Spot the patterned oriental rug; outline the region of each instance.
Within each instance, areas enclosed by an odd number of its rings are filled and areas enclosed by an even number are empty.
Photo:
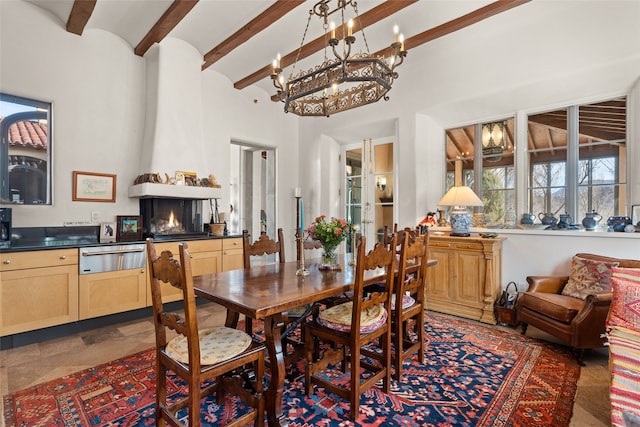
[[[304,395],[304,359],[287,368],[287,382],[283,408],[291,427],[326,426],[546,426],[560,427],[569,425],[580,369],[572,354],[564,349],[547,343],[462,320],[427,313],[426,330],[426,363],[422,367],[415,358],[405,361],[403,382],[392,381],[392,394],[386,394],[374,387],[361,396],[360,414],[355,424],[348,418],[348,402],[317,387],[312,397]],[[150,349],[127,357],[8,395],[4,397],[6,426],[154,426],[155,398],[154,350]],[[230,415],[247,410],[240,402],[231,397],[223,409],[210,398],[202,402],[202,411],[206,418],[204,426],[223,426]],[[183,383],[174,377],[169,383],[171,394],[178,395],[184,391]],[[335,381],[345,381],[338,372]]]

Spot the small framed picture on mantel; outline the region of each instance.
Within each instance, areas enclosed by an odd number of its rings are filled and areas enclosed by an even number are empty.
[[[135,241],[142,240],[142,223],[141,216],[117,216],[117,230],[116,241]]]

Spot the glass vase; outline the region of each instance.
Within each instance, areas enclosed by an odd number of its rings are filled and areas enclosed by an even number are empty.
[[[330,266],[334,266],[338,264],[338,255],[336,246],[323,246],[323,251],[322,255],[323,265]]]

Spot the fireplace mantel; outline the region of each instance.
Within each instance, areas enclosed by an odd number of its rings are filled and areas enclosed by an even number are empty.
[[[221,198],[221,189],[219,188],[161,184],[155,183],[143,183],[130,186],[128,193],[129,197],[134,198],[167,198],[190,199],[196,199],[200,200]]]

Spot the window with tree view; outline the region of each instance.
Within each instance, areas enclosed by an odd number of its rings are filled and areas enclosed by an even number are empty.
[[[0,98],[0,201],[4,203],[25,204],[51,204],[51,104],[1,93]]]
[[[556,216],[567,212],[578,225],[587,212],[595,211],[604,218],[626,214],[626,98],[622,97],[607,101],[569,107],[564,109],[528,116],[528,134],[529,146],[528,153],[529,175],[528,202],[532,212],[550,213]]]
[[[505,214],[511,210],[515,211],[515,177],[513,144],[514,126],[514,118],[472,125],[447,130],[446,135],[447,170],[447,190],[455,185],[466,185],[474,189],[483,201],[485,207],[479,208],[484,214],[484,220],[487,225],[502,225],[505,220]],[[475,176],[482,176],[481,182],[476,183]]]

